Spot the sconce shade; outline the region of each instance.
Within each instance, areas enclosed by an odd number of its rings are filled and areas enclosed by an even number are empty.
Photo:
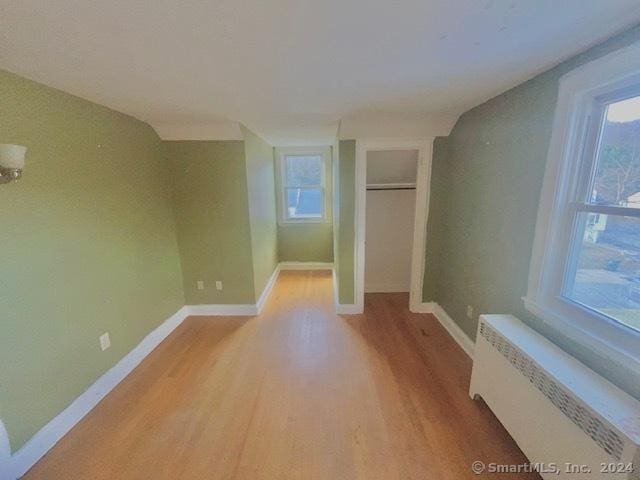
[[[7,144],[0,144],[0,167],[13,170],[23,170],[25,163],[25,158],[27,147],[19,145]]]

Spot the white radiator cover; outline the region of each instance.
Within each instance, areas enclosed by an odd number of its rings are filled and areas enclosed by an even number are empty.
[[[546,479],[615,479],[640,480],[640,403],[538,334],[512,315],[482,315],[479,320],[470,390],[472,398],[480,396],[491,409],[517,443],[532,464],[540,464],[541,476]],[[586,465],[590,472],[575,473],[575,469]],[[557,465],[558,473],[544,470],[552,470]],[[634,471],[626,469],[631,463]],[[608,471],[602,471],[605,464]]]

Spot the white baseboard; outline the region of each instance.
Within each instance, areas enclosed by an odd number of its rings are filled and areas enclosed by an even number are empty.
[[[78,397],[64,410],[43,427],[23,446],[12,455],[7,478],[13,480],[22,476],[73,427],[88,413],[150,353],[188,316],[186,306],[182,308],[151,332],[132,350],[115,365],[100,377],[83,393]]]
[[[254,316],[258,314],[258,309],[256,304],[200,304],[196,305],[187,305],[188,316]]]
[[[274,270],[268,282],[259,298],[256,307],[258,315],[261,313],[272,290],[275,284],[279,274],[281,270],[280,264],[278,264]]]
[[[400,283],[396,284],[390,283],[384,284],[373,284],[365,285],[365,293],[391,293],[410,292],[410,285],[407,283]]]
[[[336,304],[336,313],[346,315],[355,315],[363,313],[363,310],[359,305],[355,304]]]
[[[424,303],[412,304],[410,306],[410,311],[414,313],[434,313],[434,302],[422,302]]]
[[[333,281],[333,289],[334,301],[335,309],[337,314],[348,315],[352,315],[359,314],[363,313],[363,309],[355,304],[340,304],[339,301],[338,284],[335,269],[332,269]]]
[[[333,263],[329,262],[303,262],[289,261],[285,261],[279,263],[280,270],[333,270]]]
[[[464,332],[453,320],[439,304],[435,303],[429,304],[421,304],[424,305],[431,305],[432,311],[427,313],[432,313],[437,318],[439,322],[447,331],[450,335],[459,345],[472,360],[474,357],[475,342],[469,337]]]

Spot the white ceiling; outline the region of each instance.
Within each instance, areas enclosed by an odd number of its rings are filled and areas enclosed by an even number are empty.
[[[166,136],[215,136],[219,126],[235,121],[244,123],[273,144],[330,142],[342,117],[396,114],[450,118],[640,20],[639,0],[141,0],[0,0],[0,67],[145,120]]]

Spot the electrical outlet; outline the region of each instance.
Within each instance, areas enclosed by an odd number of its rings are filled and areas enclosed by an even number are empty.
[[[473,319],[474,314],[474,310],[472,306],[470,305],[467,306],[466,314],[469,319]]]
[[[204,281],[200,280],[199,280],[195,283],[197,283],[197,289],[200,290],[204,290]]]
[[[216,281],[215,284],[217,290],[220,291],[224,288],[223,287],[222,281]]]
[[[99,340],[102,352],[109,348],[111,344],[110,339],[109,333],[105,332],[104,334],[100,335]]]

